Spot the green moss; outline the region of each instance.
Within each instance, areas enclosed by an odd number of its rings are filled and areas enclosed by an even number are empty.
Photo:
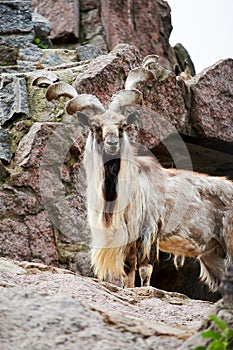
[[[10,66],[10,64],[4,61],[2,61],[1,63],[0,61],[0,65],[3,66]]]
[[[40,39],[41,38],[35,38],[33,43],[37,45],[39,48],[44,49],[48,49],[49,47],[49,46],[42,43]]]
[[[17,130],[16,126],[14,124],[13,127],[11,128],[11,132],[12,148],[11,146],[12,153],[15,153],[17,148],[20,141],[23,137],[28,131],[33,122],[29,121],[26,123],[26,127],[22,130],[21,131]]]

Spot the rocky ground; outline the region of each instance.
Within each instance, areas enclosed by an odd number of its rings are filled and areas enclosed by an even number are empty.
[[[152,349],[163,350],[178,349],[184,342],[188,338],[195,333],[208,313],[213,309],[213,303],[196,300],[192,300],[181,294],[167,292],[150,287],[130,289],[122,289],[111,284],[102,282],[61,269],[35,263],[13,261],[0,258],[0,285],[1,289],[0,332],[2,350],[21,349],[27,350],[64,349],[93,349]]]

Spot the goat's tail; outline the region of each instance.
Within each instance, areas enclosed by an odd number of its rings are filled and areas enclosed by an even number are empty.
[[[208,285],[211,291],[217,291],[222,280],[225,271],[226,265],[226,258],[225,260],[226,255],[224,251],[222,246],[218,240],[212,239],[209,243],[208,248],[205,252],[198,257],[200,264],[200,279]]]

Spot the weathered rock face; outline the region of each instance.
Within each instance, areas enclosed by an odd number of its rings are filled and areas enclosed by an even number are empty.
[[[88,93],[96,95],[102,102],[102,103],[106,105],[109,103],[110,99],[114,93],[124,88],[125,80],[129,71],[139,65],[142,57],[139,51],[135,46],[131,46],[124,44],[120,44],[112,51],[107,55],[98,57],[88,65],[87,69],[82,73],[78,75],[74,82],[74,86],[79,93]]]
[[[13,119],[19,115],[28,115],[29,113],[28,109],[27,96],[26,81],[24,77],[19,77],[12,75],[7,75],[0,77],[1,100],[0,101],[0,125],[6,125]]]
[[[137,46],[143,55],[154,53],[160,56],[160,63],[166,67],[173,68],[174,63],[177,62],[177,58],[169,43],[169,37],[172,29],[170,12],[170,8],[167,2],[162,0],[148,1],[143,3],[140,1],[115,1],[111,0],[105,1],[84,1],[70,0],[64,4],[62,1],[57,1],[53,0],[43,1],[32,0],[32,9],[47,18],[51,24],[51,33],[50,37],[55,45],[56,44],[75,42],[80,45],[87,44],[95,45],[104,52],[111,51],[117,44],[126,43]]]
[[[12,155],[11,148],[11,139],[10,132],[7,130],[2,129],[2,127],[0,127],[0,160],[1,160],[5,161],[9,163],[11,159]]]
[[[16,0],[14,1],[1,1],[0,7],[1,11],[0,22],[0,31],[2,35],[0,37],[0,43],[4,43],[9,44],[14,47],[23,48],[27,44],[33,41],[34,37],[34,28],[32,23],[31,8],[31,1],[24,1]]]
[[[99,283],[95,280],[75,275],[68,271],[50,267],[40,264],[9,261],[5,259],[0,259],[0,306],[1,316],[0,320],[1,336],[1,345],[3,349],[14,349],[22,347],[26,350],[33,349],[43,349],[47,347],[53,349],[111,349],[140,349],[176,350],[198,328],[204,316],[209,312],[211,305],[205,302],[191,300],[181,294],[164,292],[153,288],[123,289],[107,283]]]
[[[226,325],[227,329],[232,331],[233,327],[233,265],[230,265],[227,270],[223,279],[221,286],[221,290],[223,299],[218,302],[215,306],[213,310],[212,314],[216,315],[218,320]],[[179,350],[191,350],[195,347],[205,347],[209,346],[213,339],[207,338],[202,337],[202,333],[206,331],[211,331],[223,334],[223,329],[219,327],[214,321],[207,318],[206,317],[199,330],[199,332],[183,343]],[[227,339],[225,337],[225,342],[227,340],[226,349],[233,349],[233,337],[232,332]]]
[[[185,104],[185,100],[180,87],[177,81],[174,73],[160,67],[157,73],[157,78],[149,82],[139,84],[139,90],[143,92],[145,102],[139,124],[140,125],[139,138],[139,142],[151,150],[161,142],[163,142],[169,135],[178,133],[179,132],[186,132],[188,128],[188,112]]]
[[[2,66],[6,65],[6,66],[10,65],[14,65],[17,63],[18,51],[15,47],[11,46],[10,45],[1,43],[0,46],[0,65]]]
[[[86,45],[78,46],[77,49],[78,57],[80,61],[83,61],[95,59],[97,57],[103,54],[103,52],[97,47],[93,45],[88,45],[88,44]]]
[[[2,185],[0,188],[0,215],[1,219],[0,226],[1,255],[24,260],[42,262],[47,261],[48,264],[56,265],[58,260],[54,239],[54,231],[47,213],[42,210],[35,196],[6,185]]]
[[[48,37],[50,33],[51,27],[50,23],[46,18],[41,15],[37,13],[32,13],[32,20],[34,28],[35,34],[35,39],[40,40],[40,44],[47,48],[51,48],[52,47],[52,43],[50,39]]]
[[[49,0],[43,1],[31,0],[32,8],[49,20],[51,25],[51,32],[50,37],[54,43],[58,42],[71,41],[79,37],[79,0],[68,0],[65,2],[61,0]]]
[[[118,44],[122,42],[137,45],[144,56],[148,54],[155,53],[163,58],[169,67],[169,54],[170,48],[168,43],[170,34],[172,30],[169,5],[164,0],[154,1],[148,1],[144,2],[138,1],[113,1],[110,0],[101,2],[101,19],[105,30],[108,47],[111,50]]]
[[[212,138],[229,142],[233,142],[233,112],[232,114],[233,106],[233,59],[226,59],[215,64],[198,75],[194,78],[195,84],[191,88],[193,96],[192,100],[191,119],[191,123],[198,135],[198,136]]]

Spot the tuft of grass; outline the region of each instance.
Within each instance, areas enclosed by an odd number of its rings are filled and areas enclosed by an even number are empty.
[[[207,338],[212,340],[208,347],[204,346],[199,346],[194,349],[195,350],[232,350],[233,338],[233,329],[228,328],[226,322],[220,319],[216,316],[214,315],[210,315],[209,317],[215,324],[218,328],[220,330],[214,331],[216,330],[208,330],[203,332],[202,335],[203,338]]]
[[[47,49],[50,47],[48,45],[44,45],[41,41],[40,38],[35,38],[34,40],[34,44],[36,44],[39,48],[43,49]]]
[[[11,65],[7,62],[3,61],[0,63],[1,66],[9,66]]]

